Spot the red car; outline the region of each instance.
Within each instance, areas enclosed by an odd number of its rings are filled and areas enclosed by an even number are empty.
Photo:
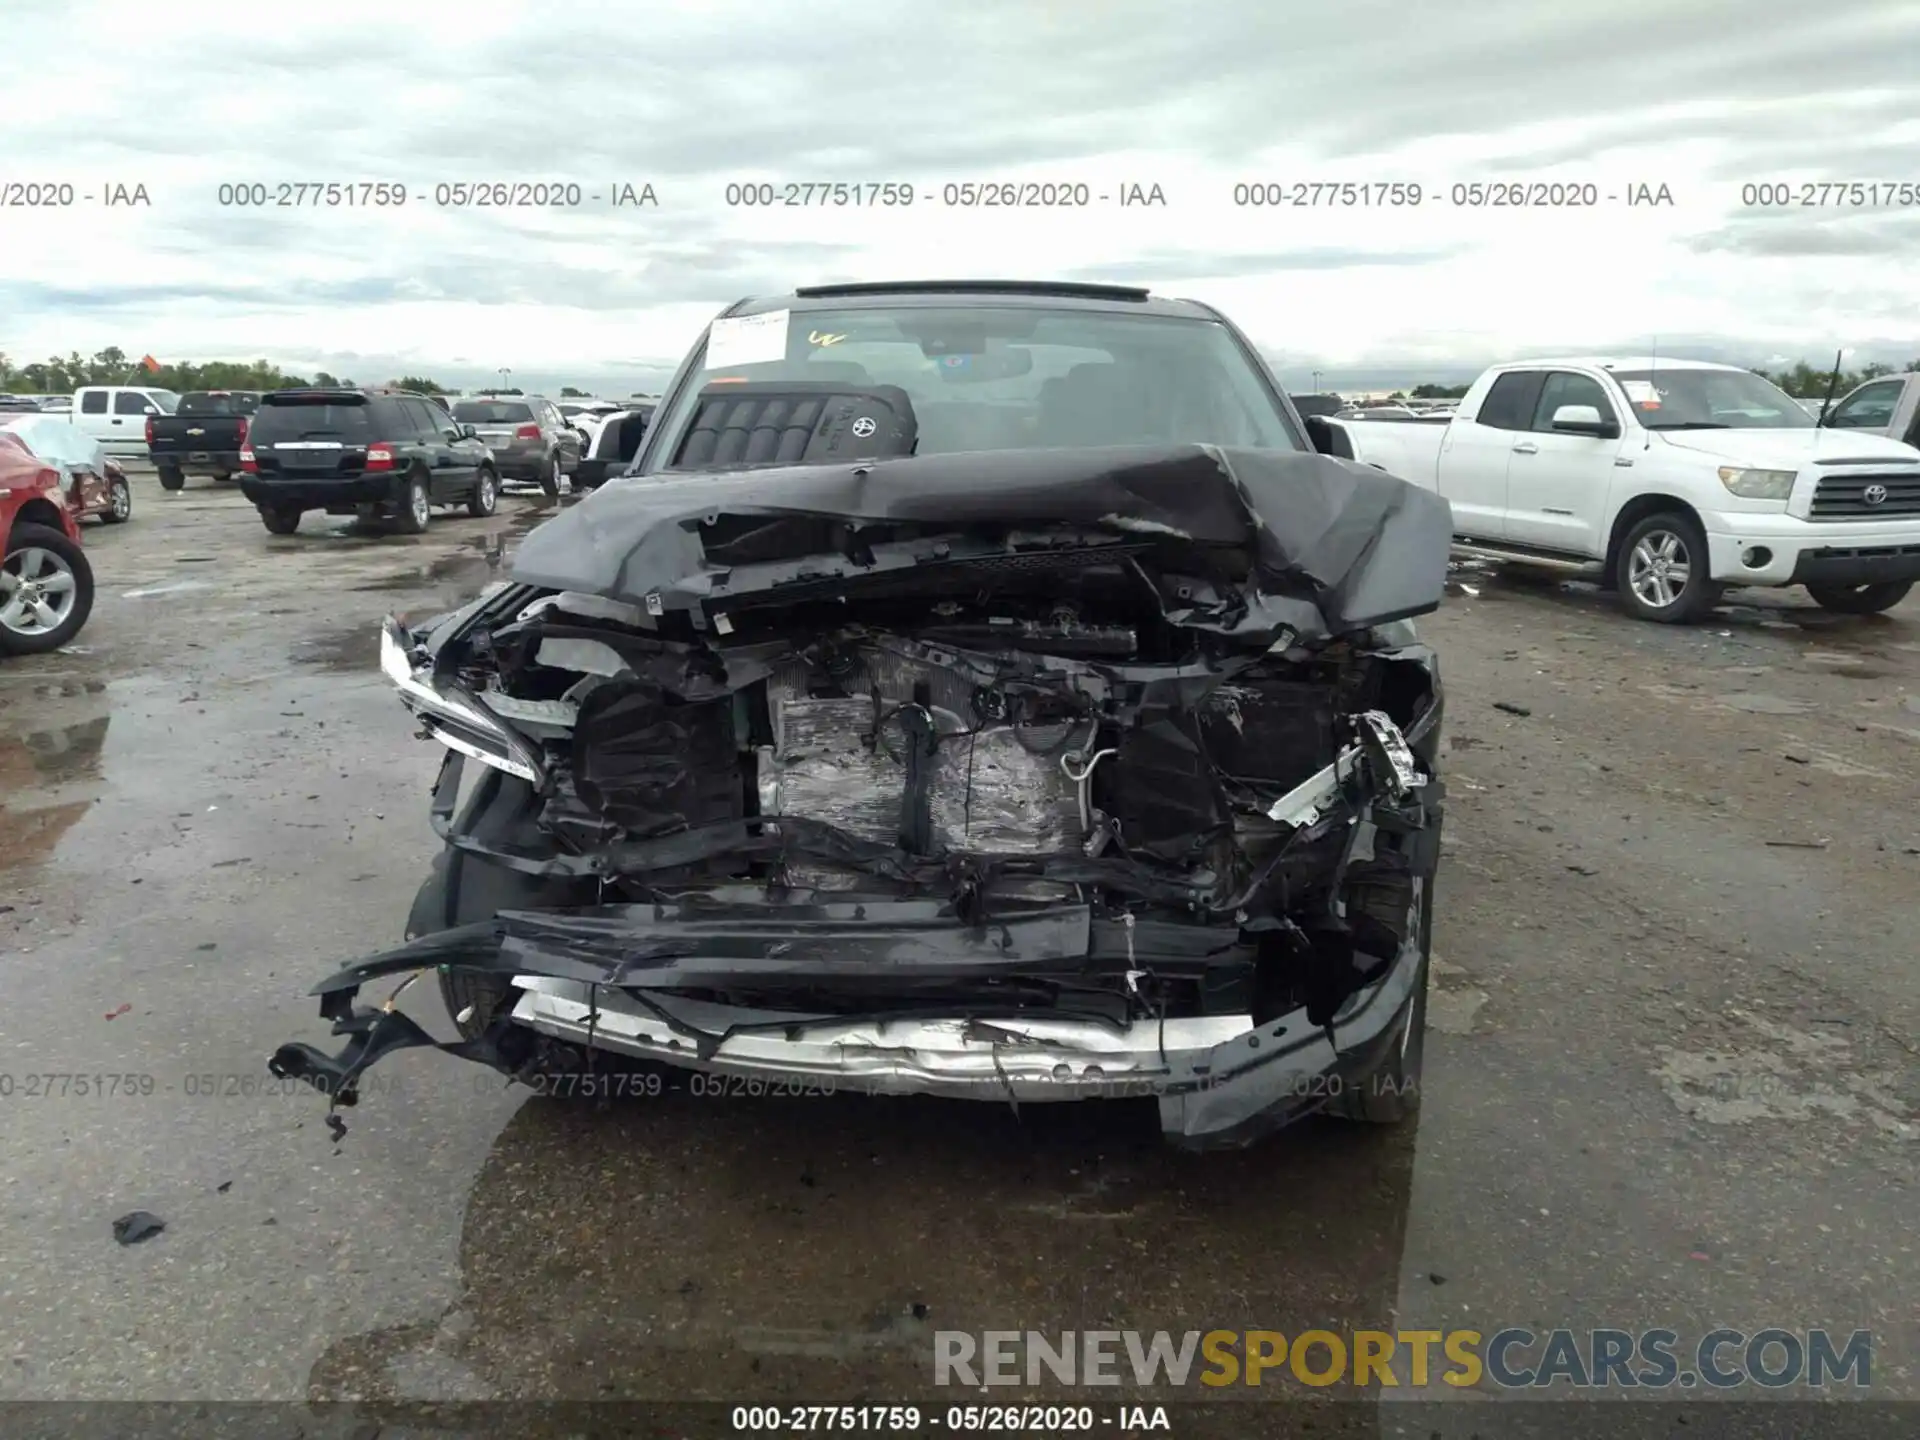
[[[86,623],[94,598],[94,578],[81,547],[77,523],[64,495],[59,471],[39,460],[16,436],[0,433],[0,654],[40,653],[57,649],[71,640]]]

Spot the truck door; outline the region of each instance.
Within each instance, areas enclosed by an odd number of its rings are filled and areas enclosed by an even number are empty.
[[[1828,428],[1861,430],[1892,436],[1896,410],[1906,388],[1906,381],[1901,378],[1872,381],[1857,388],[1835,404],[1824,422]]]
[[[1453,507],[1455,534],[1467,539],[1493,541],[1507,539],[1507,493],[1509,468],[1515,446],[1530,439],[1527,432],[1545,375],[1541,371],[1511,371],[1498,375],[1472,418],[1457,415],[1448,428],[1438,461],[1437,488]]]
[[[111,432],[110,394],[106,388],[85,388],[78,392],[73,421],[87,436],[103,442]]]
[[[1604,554],[1602,526],[1617,459],[1624,443],[1619,413],[1603,385],[1591,376],[1557,370],[1546,375],[1529,422],[1529,433],[1515,444],[1507,485],[1507,539],[1574,556],[1597,557]],[[1587,423],[1587,409],[1597,415],[1599,430],[1568,428]]]
[[[112,392],[112,412],[102,443],[111,455],[122,458],[146,454],[145,423],[147,415],[160,413],[159,407],[137,390],[117,389]]]

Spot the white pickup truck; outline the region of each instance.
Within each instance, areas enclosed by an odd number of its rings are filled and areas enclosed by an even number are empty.
[[[1805,586],[1818,605],[1850,614],[1878,613],[1900,602],[1920,574],[1920,450],[1892,438],[1845,427],[1818,427],[1806,410],[1771,383],[1738,367],[1690,361],[1585,357],[1496,365],[1481,376],[1449,420],[1315,420],[1334,431],[1331,448],[1444,495],[1452,504],[1458,549],[1484,558],[1593,574],[1641,618],[1677,624],[1702,617],[1727,586]]]

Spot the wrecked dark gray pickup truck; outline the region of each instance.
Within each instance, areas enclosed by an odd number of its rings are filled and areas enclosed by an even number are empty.
[[[641,1065],[807,1089],[929,1094],[1019,1103],[1098,1098],[1153,1099],[1168,1137],[1193,1146],[1242,1143],[1311,1110],[1393,1121],[1416,1104],[1441,808],[1435,765],[1442,705],[1436,665],[1405,620],[1439,605],[1452,526],[1445,501],[1374,470],[1295,448],[1164,443],[919,453],[918,397],[895,385],[708,375],[690,360],[685,407],[627,476],[529,534],[508,586],[418,631],[388,623],[382,665],[427,733],[448,748],[432,811],[445,845],[398,948],[357,963],[316,987],[343,1050],[283,1045],[270,1067],[353,1104],[359,1075],[385,1053],[426,1044],[529,1080]],[[399,1009],[355,1006],[360,988],[436,968],[461,1038],[441,1043]],[[1277,434],[1301,433],[1276,393]]]

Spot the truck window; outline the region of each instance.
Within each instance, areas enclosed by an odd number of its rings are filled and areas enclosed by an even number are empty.
[[[1590,377],[1570,372],[1553,372],[1546,377],[1532,419],[1531,430],[1551,432],[1553,415],[1561,406],[1582,405],[1595,407],[1603,421],[1616,419],[1613,405],[1600,383]]]
[[[1546,374],[1540,371],[1514,371],[1502,374],[1494,382],[1473,421],[1481,425],[1510,430],[1526,430],[1537,407]]]
[[[121,391],[115,395],[113,409],[115,414],[126,415],[142,415],[147,413],[150,403],[144,395],[133,391]]]
[[[108,395],[103,389],[84,392],[81,397],[81,412],[88,414],[106,414],[108,409]]]
[[[1831,428],[1861,428],[1883,430],[1891,425],[1896,407],[1906,384],[1905,380],[1891,380],[1871,383],[1860,388],[1837,405],[1826,422]]]

